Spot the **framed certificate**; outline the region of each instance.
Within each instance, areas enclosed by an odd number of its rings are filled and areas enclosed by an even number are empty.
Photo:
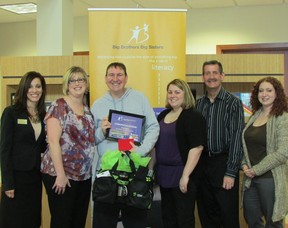
[[[118,139],[126,139],[133,138],[134,140],[135,145],[140,145],[142,142],[144,132],[144,128],[145,116],[140,115],[131,113],[113,110],[109,110],[109,114],[108,119],[111,124],[111,128],[107,129],[107,133],[106,138],[110,140],[113,140],[118,141]]]

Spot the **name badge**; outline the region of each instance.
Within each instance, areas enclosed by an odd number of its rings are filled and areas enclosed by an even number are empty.
[[[26,125],[27,125],[27,119],[17,119],[17,124]]]

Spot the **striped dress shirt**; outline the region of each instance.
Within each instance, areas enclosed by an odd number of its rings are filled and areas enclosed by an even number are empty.
[[[196,102],[196,108],[202,113],[205,118],[207,122],[207,141],[207,147],[204,152],[208,152],[216,156],[222,153],[228,153],[228,157],[227,168],[225,175],[232,177],[236,177],[239,170],[241,160],[243,154],[241,137],[244,126],[244,112],[243,108],[242,103],[237,97],[227,91],[223,87],[218,94],[213,103],[211,103],[207,95],[205,95]]]

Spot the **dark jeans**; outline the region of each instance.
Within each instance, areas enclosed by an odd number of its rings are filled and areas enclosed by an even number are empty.
[[[121,213],[121,219],[124,227],[127,228],[144,228],[146,227],[147,219],[147,214],[148,210],[135,208],[135,207],[128,206],[124,204],[120,203],[111,204],[98,202],[94,202],[93,219],[93,228],[116,228],[119,217],[120,211]]]
[[[66,187],[65,193],[60,195],[56,194],[52,187],[54,184],[56,177],[51,176],[43,173],[43,180],[46,190],[48,196],[48,200],[51,217],[50,228],[85,228],[86,219],[87,215],[90,198],[91,190],[91,178],[87,180],[83,181],[77,181],[69,180],[71,187]]]
[[[273,178],[262,178],[257,177],[252,179],[252,182],[250,188],[244,191],[243,208],[244,212],[244,216],[249,228],[283,228],[283,221],[273,222],[272,219],[273,210],[275,199],[275,187]],[[263,220],[263,215],[265,219],[265,223]]]
[[[202,228],[240,228],[239,217],[239,173],[237,176],[234,183],[234,187],[228,191],[222,187],[223,183],[223,179],[226,171],[226,164],[228,157],[227,155],[219,155],[221,156],[211,157],[205,156],[201,158],[201,164],[203,167],[203,177],[200,185],[198,197],[197,202],[199,217],[201,222]]]

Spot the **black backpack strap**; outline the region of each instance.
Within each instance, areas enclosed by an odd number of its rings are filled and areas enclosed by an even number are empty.
[[[126,157],[127,155],[129,159],[129,163],[132,173],[135,175],[137,171],[134,163],[130,156],[131,151],[130,153],[130,151],[125,151],[126,155]]]

